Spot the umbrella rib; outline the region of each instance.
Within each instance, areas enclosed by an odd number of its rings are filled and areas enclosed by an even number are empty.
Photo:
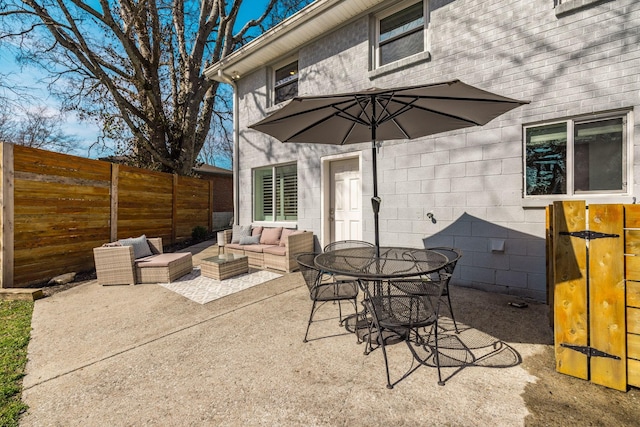
[[[376,125],[387,122],[387,121],[391,120],[407,139],[411,138],[408,133],[400,123],[395,120],[395,117],[407,111],[412,107],[412,103],[406,104],[395,113],[390,113],[387,107],[389,103],[393,100],[394,95],[392,94],[386,101],[383,106],[382,102],[378,102],[382,108],[381,116],[381,120],[377,121]],[[383,113],[387,113],[387,117],[382,118]],[[380,98],[385,98],[384,96]]]
[[[330,106],[338,111],[335,115],[348,119],[355,123],[367,126],[370,124],[370,118],[366,117],[368,120],[364,120],[360,117],[363,113],[366,116],[366,105],[368,102],[363,106],[363,102],[357,97],[354,97],[354,103],[350,104],[347,108],[349,108],[357,104],[360,108],[361,115],[357,116],[347,112],[345,108],[339,108],[335,105]]]
[[[464,101],[481,102],[494,103],[517,104],[519,105],[525,103],[525,102],[510,99],[494,99],[476,98],[470,97],[448,96],[422,95],[398,95],[394,97],[394,100],[404,97],[414,99],[426,99],[441,100]]]
[[[448,97],[444,96],[440,97],[430,96],[411,96],[412,101],[403,101],[394,97],[393,101],[404,106],[400,110],[382,121],[384,122],[392,120],[401,113],[410,108],[414,108],[433,113],[442,116],[459,120],[478,126],[482,125],[484,123],[475,121],[453,114],[447,113],[418,105],[414,104],[420,99],[448,100],[461,101],[470,101],[477,102],[514,104],[514,101],[500,100],[495,100],[471,98]]]
[[[341,111],[346,119],[351,121],[351,125],[346,133],[340,142],[340,145],[344,145],[355,128],[356,124],[360,124],[364,126],[368,126],[371,124],[371,120],[366,114],[366,107],[369,101],[363,103],[362,99],[358,96],[354,96],[355,103],[350,105],[353,106],[356,102],[360,109],[360,115],[356,116],[345,111]],[[360,116],[364,114],[367,120],[363,120]],[[337,108],[336,105],[332,107]],[[337,115],[340,116],[340,114]]]
[[[358,117],[352,115],[345,111],[347,109],[353,107],[357,103],[359,106],[359,102],[356,98],[353,102],[349,103],[346,107],[339,107],[333,104],[329,107],[334,109],[335,111],[319,120],[318,120],[299,130],[286,138],[286,141],[290,141],[310,129],[320,124],[325,122],[335,116],[344,117],[353,122],[365,125],[369,125]],[[320,111],[326,109],[326,106],[319,107],[291,114],[278,118],[278,121],[287,120],[302,115],[310,113],[308,112]],[[352,126],[343,141],[344,142],[354,127]]]
[[[359,96],[354,96],[354,103],[350,104],[348,109],[357,104],[360,108],[360,115],[357,116],[346,111],[346,108],[342,109],[338,108],[335,104],[331,106],[338,111],[334,116],[342,117],[348,120],[352,123],[348,130],[344,136],[341,140],[339,145],[344,145],[355,128],[356,124],[359,124],[365,126],[370,126],[371,122],[370,118],[366,116],[366,107],[369,101],[363,103]],[[366,120],[363,120],[361,117],[364,113]]]

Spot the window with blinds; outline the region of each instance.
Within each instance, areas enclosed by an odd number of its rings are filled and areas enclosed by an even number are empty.
[[[298,95],[298,61],[291,62],[285,66],[275,70],[274,97],[274,104],[278,104],[294,97]]]
[[[425,51],[425,42],[426,24],[424,7],[426,5],[421,1],[405,7],[399,10],[393,9],[394,12],[385,14],[378,17],[377,60],[377,65],[382,66]]]
[[[289,165],[259,168],[254,170],[254,221],[286,221],[297,220],[297,202],[298,198],[297,179],[297,166],[294,164]]]

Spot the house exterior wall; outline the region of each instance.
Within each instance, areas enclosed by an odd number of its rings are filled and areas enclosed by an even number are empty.
[[[365,15],[298,50],[300,96],[359,90],[373,86],[388,87],[437,82],[454,79],[509,97],[532,101],[479,128],[471,128],[416,140],[384,142],[378,153],[379,193],[383,200],[380,215],[380,241],[382,245],[429,246],[454,246],[464,251],[453,278],[455,284],[542,300],[546,299],[545,254],[545,206],[554,200],[525,201],[523,197],[523,124],[623,108],[638,108],[640,93],[640,5],[636,0],[600,1],[557,17],[553,0],[452,0],[435,2],[430,14],[428,49],[430,58],[385,72],[371,69],[370,35],[373,31],[374,19]],[[363,238],[373,242],[373,217],[369,209],[372,187],[370,143],[343,147],[281,143],[247,127],[274,110],[267,100],[271,88],[269,68],[265,67],[237,81],[239,104],[239,223],[252,222],[252,167],[298,162],[298,228],[321,232],[321,158],[342,153],[362,153]],[[627,196],[611,198],[612,203],[629,202],[638,194],[640,130],[636,124],[628,143],[632,145],[629,155],[633,176]],[[498,250],[504,241],[504,251]]]

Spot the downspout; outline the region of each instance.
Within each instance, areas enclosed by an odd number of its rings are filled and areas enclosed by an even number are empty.
[[[234,224],[239,225],[239,152],[239,112],[238,89],[235,80],[223,73],[222,69],[218,69],[218,77],[226,83],[232,86],[233,90],[233,157],[232,161],[233,179],[233,205],[234,209],[233,216]]]

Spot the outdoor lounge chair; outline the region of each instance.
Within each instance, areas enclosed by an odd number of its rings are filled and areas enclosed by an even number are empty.
[[[93,249],[98,283],[102,285],[112,285],[146,283],[168,283],[192,271],[192,256],[191,252],[179,253],[163,253],[162,238],[148,238],[142,236],[135,239],[126,239]],[[148,244],[148,251],[140,251],[140,247],[135,245],[144,243]],[[132,240],[133,244],[129,245]]]

